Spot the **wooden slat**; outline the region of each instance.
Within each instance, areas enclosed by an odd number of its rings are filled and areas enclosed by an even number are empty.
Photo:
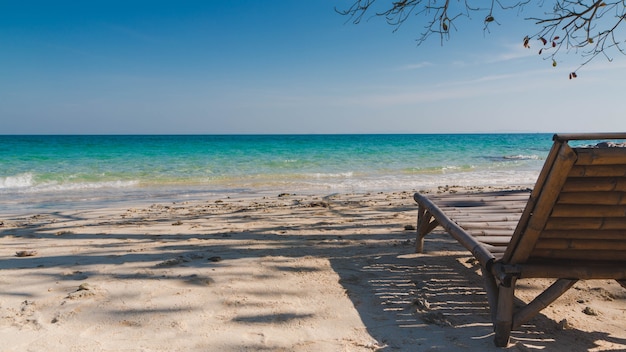
[[[588,239],[538,239],[535,249],[563,249],[598,250],[617,250],[624,251],[624,257],[626,260],[626,242],[621,240]]]
[[[600,205],[626,205],[626,192],[614,192],[608,191],[606,192],[562,192],[557,200],[557,204],[577,204]]]
[[[488,212],[475,212],[453,212],[449,213],[449,217],[457,221],[484,222],[489,222],[512,221],[517,222],[522,214],[517,211],[512,211],[508,216],[502,213],[491,214]]]
[[[495,229],[487,228],[485,229],[475,229],[471,231],[472,235],[475,236],[506,236],[510,238],[514,232],[508,229]]]
[[[546,224],[545,229],[548,230],[626,230],[626,218],[582,218],[578,219],[574,218],[551,218]]]
[[[538,249],[533,251],[529,259],[531,261],[540,258],[544,260],[551,259],[567,259],[581,261],[599,260],[610,261],[617,261],[623,263],[626,257],[626,252],[622,251],[596,250],[562,250],[542,249]]]
[[[626,230],[626,218],[605,218],[602,227],[602,229],[609,230]]]
[[[437,202],[436,204],[442,209],[446,209],[447,213],[452,214],[485,214],[504,213],[509,214],[512,212],[521,212],[522,208],[518,206],[513,205],[509,206],[489,206],[487,205],[478,207],[465,208],[453,207]]]
[[[569,178],[565,183],[563,187],[563,192],[591,192],[614,191],[618,191],[622,192],[626,191],[626,178],[622,177],[587,177],[583,178]]]
[[[576,159],[576,155],[573,151],[567,144],[562,144],[559,149],[553,165],[551,167],[541,191],[533,208],[529,210],[528,223],[525,224],[520,221],[520,225],[516,228],[511,244],[504,255],[503,260],[514,264],[526,261],[547,221],[553,207],[570,170]]]
[[[510,222],[464,222],[460,223],[461,227],[468,231],[477,230],[487,229],[510,230],[512,234],[517,224],[517,222],[512,221]]]
[[[524,210],[504,208],[500,198],[442,197],[435,202],[442,201],[436,206],[417,193],[414,197],[420,208],[419,215],[423,216],[422,209],[428,209],[449,233],[477,257],[487,281],[487,294],[493,316],[496,346],[508,345],[511,328],[520,326],[573,286],[577,279],[615,279],[626,288],[626,148],[569,148],[567,140],[618,138],[626,139],[626,133],[609,134],[576,134],[554,135],[554,143]],[[542,277],[559,280],[524,307],[517,309],[513,304],[515,285],[517,278]],[[519,223],[509,238],[510,229],[518,216]],[[519,212],[513,216],[507,215],[510,210]]]
[[[621,230],[584,230],[577,229],[573,230],[547,230],[542,232],[541,238],[552,239],[594,239],[598,238],[599,239],[614,240],[618,239],[626,241],[626,232]]]
[[[556,133],[553,137],[554,142],[547,156],[541,171],[535,184],[535,186],[532,190],[513,235],[507,251],[500,259],[504,259],[506,261],[510,260],[513,250],[518,244],[527,228],[528,222],[532,214],[536,204],[540,196],[546,182],[552,170],[552,168],[560,153],[561,148],[566,141],[560,138]]]
[[[482,212],[474,212],[454,213],[450,214],[450,217],[458,221],[477,222],[492,222],[496,223],[501,222],[516,222],[519,220],[521,213],[514,211],[507,215],[503,213],[498,212],[493,214]]]
[[[482,243],[488,244],[496,246],[507,246],[510,241],[511,237],[512,236],[474,236],[475,239]]]
[[[447,232],[451,235],[477,258],[482,265],[485,265],[490,262],[495,258],[493,254],[458,225],[449,219],[442,210],[438,207],[430,200],[424,196],[418,193],[414,194],[414,199],[422,208],[427,210]]]
[[[571,170],[569,176],[572,177],[626,177],[626,165],[586,165],[588,166],[580,165],[574,165]]]
[[[626,148],[616,147],[618,148],[575,148],[578,157],[576,165],[613,165],[626,164]]]
[[[524,264],[519,266],[522,278],[568,278],[566,277],[581,279],[615,279],[626,278],[626,263],[623,261],[614,262],[608,261],[595,261],[587,260],[581,265],[572,262],[566,259],[561,261],[551,260],[545,263],[538,262],[531,264]]]
[[[529,196],[529,191],[525,190],[512,190],[514,191],[494,192],[477,193],[455,194],[436,195],[429,198],[433,199],[437,199],[454,202],[454,201],[463,202],[478,202],[478,201],[486,203],[507,203],[511,201],[518,200],[526,201]]]
[[[553,141],[564,142],[571,140],[619,140],[626,139],[626,133],[622,132],[615,132],[613,133],[561,133],[553,135]]]
[[[622,217],[626,216],[626,205],[591,205],[593,206],[586,205],[556,204],[551,215],[553,217],[576,217],[580,218],[593,217]]]
[[[503,253],[516,225],[530,193],[526,191],[511,191],[476,194],[452,195],[439,195],[428,198],[434,203],[454,222],[471,236],[488,236],[493,235],[505,237],[490,241],[474,240],[479,243],[483,242],[485,248],[497,258]]]
[[[502,236],[507,239],[504,243],[500,242],[496,243],[498,247],[506,246],[520,217],[529,195],[529,191],[512,191],[510,192],[501,192],[484,194],[449,195],[430,198],[436,205],[453,221],[466,231],[473,236],[489,236],[490,234]],[[504,249],[490,248],[497,253],[501,253]],[[486,241],[480,241],[488,244],[492,242]]]
[[[483,247],[487,249],[492,255],[500,255],[504,253],[506,249],[506,247],[504,246],[499,246],[483,243],[482,246]]]

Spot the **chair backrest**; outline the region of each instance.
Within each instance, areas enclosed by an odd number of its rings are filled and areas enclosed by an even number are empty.
[[[554,144],[549,154],[527,205],[504,255],[501,261],[513,264],[551,260],[564,260],[596,262],[626,261],[626,147],[598,144],[582,147],[571,147],[567,142],[571,140],[587,140],[594,141],[612,139],[626,139],[626,133],[603,134],[554,135]]]

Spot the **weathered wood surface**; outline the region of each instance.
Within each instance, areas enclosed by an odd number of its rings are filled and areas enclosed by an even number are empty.
[[[626,193],[613,191],[599,191],[597,192],[562,192],[557,200],[557,204],[573,204],[596,205],[626,205]]]
[[[622,204],[626,195],[619,193],[608,193],[608,200],[601,202],[604,193],[593,193],[592,197],[579,199],[572,195],[577,201],[571,201],[568,196],[559,199],[546,220],[543,228],[538,230],[538,238],[533,242],[529,258],[536,261],[542,258],[612,261],[626,261],[626,205]],[[493,254],[496,259],[500,259],[509,245],[529,195],[529,191],[504,191],[483,194],[449,195],[433,195],[428,197],[447,217],[486,249]],[[419,231],[424,235],[433,230],[439,223],[431,221],[427,229]],[[595,203],[612,203],[612,205]],[[506,207],[501,206],[506,203]]]
[[[505,262],[513,264],[526,262],[531,255],[536,242],[550,217],[552,209],[557,200],[563,185],[566,181],[572,166],[576,163],[576,153],[566,144],[560,144],[558,148],[551,151],[556,155],[552,164],[542,170],[542,173],[547,173],[544,183],[536,194],[536,201],[528,203],[524,214],[531,214],[528,218],[524,218],[517,227],[511,242],[502,258]]]
[[[460,195],[454,194],[426,195],[428,199],[436,205],[447,217],[486,249],[492,253],[496,258],[500,257],[506,248],[527,202],[530,191],[506,191]],[[473,243],[465,246],[474,247]]]
[[[570,172],[570,175],[576,177],[626,177],[626,165],[605,165],[591,166],[575,165]]]
[[[575,151],[578,156],[577,159],[577,165],[617,165],[621,166],[626,164],[626,157],[623,148],[575,148]]]
[[[560,142],[582,140],[607,140],[622,139],[626,139],[626,133],[620,132],[608,133],[605,132],[601,133],[561,133],[553,135],[553,140]]]
[[[420,206],[419,218],[429,220],[420,224],[418,250],[422,250],[424,236],[439,224],[472,253],[480,263],[486,282],[487,294],[494,325],[496,346],[507,346],[511,329],[518,328],[570,288],[578,279],[615,279],[626,288],[626,147],[596,147],[573,148],[568,145],[567,140],[626,139],[626,133],[609,134],[580,134],[554,135],[554,143],[532,192],[508,191],[477,194],[451,195],[425,195],[415,194],[414,198]],[[553,278],[558,280],[528,304],[518,309],[513,304],[515,281],[520,278]]]

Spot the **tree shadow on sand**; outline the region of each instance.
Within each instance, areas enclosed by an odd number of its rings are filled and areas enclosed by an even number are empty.
[[[292,211],[275,215],[267,205],[228,208],[219,214],[221,221],[238,229],[210,228],[203,222],[212,221],[212,212],[218,205],[199,207],[196,212],[181,211],[152,217],[147,209],[141,216],[129,213],[83,226],[80,233],[73,233],[77,223],[84,220],[79,213],[71,215],[55,213],[14,221],[15,227],[0,227],[0,238],[18,242],[37,249],[37,242],[52,239],[67,247],[66,256],[45,255],[45,248],[39,248],[40,254],[30,257],[18,257],[5,252],[0,260],[0,269],[16,270],[41,268],[46,270],[35,274],[53,281],[71,281],[77,283],[96,276],[129,282],[140,280],[174,281],[202,289],[213,284],[220,268],[226,267],[232,261],[273,256],[291,258],[313,257],[328,260],[370,335],[378,341],[380,350],[401,350],[409,345],[414,350],[443,350],[447,348],[493,350],[491,317],[480,274],[461,247],[447,236],[436,235],[426,238],[426,254],[414,254],[414,232],[403,230],[402,225],[381,222],[394,214],[410,212],[413,217],[414,205],[333,204],[330,198],[320,202],[285,201],[275,208]],[[599,340],[626,345],[626,340],[613,337],[601,332],[587,332],[575,329],[561,330],[558,323],[540,314],[522,328],[512,333],[512,348],[524,350],[556,350],[585,351],[598,347]],[[232,317],[232,322],[253,324],[307,320],[311,315],[284,311],[273,315],[263,312]],[[274,261],[268,275],[315,273],[318,268]],[[173,230],[163,233],[150,233],[150,226],[165,225],[170,226],[190,225],[194,231],[178,234]],[[102,233],[107,226],[145,226],[147,233]],[[98,267],[119,265],[132,262],[134,270],[127,272],[112,271],[103,272]],[[0,295],[16,295],[30,300],[29,293],[12,286]],[[78,239],[91,241],[89,254],[72,244]],[[261,227],[254,222],[272,217],[268,225]],[[232,276],[238,280],[263,280],[261,277],[245,277]],[[307,218],[305,223],[290,221],[293,216]],[[576,341],[576,346],[562,344],[563,340]],[[146,250],[129,250],[129,243],[135,248],[145,246]],[[262,299],[264,292],[252,293]]]

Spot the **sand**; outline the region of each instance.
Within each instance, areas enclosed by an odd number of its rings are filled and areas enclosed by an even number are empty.
[[[417,212],[411,192],[322,195],[284,194],[253,198],[227,198],[116,208],[65,210],[0,218],[0,351],[413,351],[504,350],[494,347],[490,316],[481,277],[468,252],[439,230],[426,238],[424,254],[414,254],[414,226]],[[508,351],[555,350],[579,351],[626,350],[626,290],[611,280],[582,281],[520,330],[513,333]],[[523,300],[549,283],[543,280],[519,281],[519,298]]]

